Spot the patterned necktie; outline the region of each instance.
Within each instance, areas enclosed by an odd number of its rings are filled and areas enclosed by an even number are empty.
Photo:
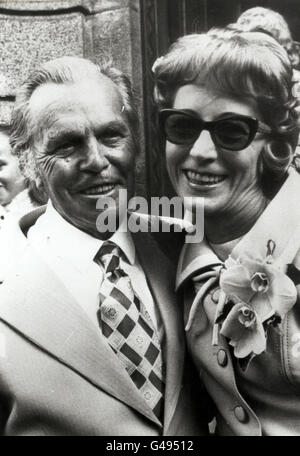
[[[164,380],[162,356],[160,344],[148,313],[134,291],[129,276],[119,267],[120,258],[123,254],[119,248],[110,241],[105,241],[93,260],[104,267],[104,278],[100,290],[100,306],[97,314],[100,327],[110,346],[115,353],[142,395],[157,417],[162,421],[163,406]]]

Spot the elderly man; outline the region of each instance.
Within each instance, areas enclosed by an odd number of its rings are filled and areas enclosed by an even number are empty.
[[[48,63],[33,73],[19,91],[14,112],[11,142],[25,176],[50,197],[48,205],[26,215],[9,231],[7,243],[14,246],[12,266],[5,271],[0,291],[0,426],[2,435],[200,435],[206,432],[204,401],[192,391],[193,371],[185,358],[184,339],[180,311],[173,289],[175,265],[159,249],[150,234],[141,232],[132,234],[120,229],[125,220],[118,219],[119,228],[113,233],[100,233],[96,222],[99,212],[95,205],[108,197],[113,203],[111,210],[119,205],[119,190],[126,190],[132,195],[134,165],[137,146],[137,117],[132,104],[129,82],[123,74],[112,68],[101,69],[89,61],[78,58],[61,58]]]

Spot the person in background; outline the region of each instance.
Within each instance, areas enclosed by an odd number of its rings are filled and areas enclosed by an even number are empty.
[[[235,24],[231,26],[237,26],[239,30],[247,32],[248,31],[260,31],[268,34],[281,44],[287,53],[293,69],[293,79],[294,83],[293,90],[295,95],[298,99],[300,101],[300,74],[299,67],[300,57],[298,48],[293,40],[288,24],[281,14],[268,8],[258,7],[254,7],[243,12],[238,18]],[[300,166],[300,142],[299,142],[296,149],[294,160],[298,167]],[[298,109],[297,107],[298,116],[300,117],[300,102]]]
[[[258,7],[254,7],[243,12],[237,19],[236,24],[244,31],[253,31],[253,30],[266,32],[270,34],[277,42],[283,46],[287,53],[294,70],[299,66],[300,58],[297,47],[294,42],[287,22],[281,14],[268,8]],[[297,70],[296,74],[299,78],[300,73]]]
[[[25,178],[21,172],[18,159],[12,152],[9,140],[9,133],[10,127],[7,125],[0,125],[0,229],[6,219],[11,216],[18,217],[24,214],[35,207],[40,203],[37,198],[37,192],[33,193],[33,189],[29,189]]]
[[[184,36],[174,43],[166,54],[158,59],[153,68],[155,79],[155,97],[158,104],[161,130],[166,140],[166,156],[167,168],[174,188],[179,196],[192,198],[196,207],[198,198],[204,198],[204,240],[197,244],[185,243],[178,266],[177,281],[178,292],[183,293],[184,316],[188,346],[202,380],[216,405],[216,433],[220,435],[300,435],[300,352],[299,348],[300,318],[300,177],[292,164],[299,132],[296,109],[298,102],[293,93],[292,68],[286,52],[280,44],[267,34],[258,32],[241,32],[230,29],[212,29],[208,33]]]
[[[17,157],[12,155],[9,140],[9,126],[4,125],[0,125],[0,228],[5,218],[9,205],[16,196],[18,194],[24,190],[26,186],[24,177],[21,173]]]

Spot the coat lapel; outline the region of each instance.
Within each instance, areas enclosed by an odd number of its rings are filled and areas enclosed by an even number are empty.
[[[41,259],[30,246],[19,228],[17,233],[19,244],[23,243],[23,249],[19,249],[20,254],[10,278],[6,277],[0,288],[0,298],[1,304],[0,319],[22,334],[33,343],[65,365],[82,376],[96,387],[103,390],[139,412],[158,425],[160,424],[153,412],[141,396],[126,372],[121,369],[119,362],[102,337],[100,333],[81,308],[74,300],[55,274]],[[20,235],[23,239],[20,243]]]
[[[178,306],[180,305],[178,298],[175,294],[175,276],[176,264],[171,262],[167,257],[162,254],[155,241],[146,233],[139,232],[132,235],[134,240],[140,262],[146,275],[151,292],[156,304],[159,309],[165,329],[165,343],[163,349],[166,366],[165,416],[164,417],[164,433],[166,433],[169,427],[176,408],[177,403],[181,387],[185,354],[185,345],[183,329],[183,317],[181,317],[181,310]],[[156,267],[159,261],[160,268]],[[149,242],[145,242],[147,238]]]
[[[236,259],[243,254],[257,255],[262,258],[266,257],[268,240],[275,242],[275,248],[273,254],[273,258],[280,264],[285,264],[292,263],[296,254],[300,247],[300,206],[299,202],[300,186],[300,179],[299,175],[294,169],[290,169],[288,178],[252,228],[236,246],[233,250],[231,256]]]
[[[195,244],[185,244],[181,251],[177,269],[176,280],[176,291],[189,279],[198,272],[207,269],[212,269],[221,265],[221,261],[219,259],[212,251],[207,245],[205,239],[201,243]]]

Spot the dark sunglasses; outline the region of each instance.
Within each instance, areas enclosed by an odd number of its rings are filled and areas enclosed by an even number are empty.
[[[204,121],[196,117],[192,114],[184,110],[170,109],[164,109],[159,112],[159,122],[160,128],[168,141],[174,144],[181,145],[190,145],[194,143],[200,135],[203,130],[208,130],[215,145],[231,151],[239,151],[245,149],[253,140],[257,132],[270,133],[271,129],[266,125],[254,118],[243,115],[233,114],[214,121]]]

